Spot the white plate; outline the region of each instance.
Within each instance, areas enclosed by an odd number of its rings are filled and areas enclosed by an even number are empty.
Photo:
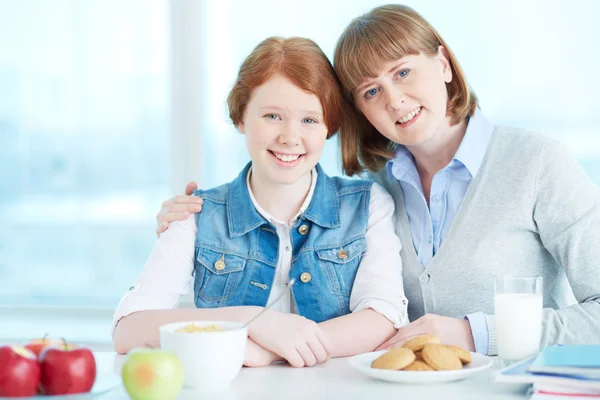
[[[440,383],[460,380],[486,369],[490,367],[493,363],[491,359],[481,354],[471,352],[472,358],[472,362],[464,367],[460,370],[448,371],[402,371],[375,369],[370,366],[373,360],[374,360],[386,351],[375,352],[362,354],[352,357],[348,360],[351,366],[363,373],[371,377],[382,380],[401,383]]]

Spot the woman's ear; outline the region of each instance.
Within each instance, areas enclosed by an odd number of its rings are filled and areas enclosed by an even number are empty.
[[[446,83],[450,83],[452,80],[452,69],[451,67],[447,50],[442,46],[440,45],[438,48],[438,58],[440,61],[442,65],[442,72],[444,80]]]

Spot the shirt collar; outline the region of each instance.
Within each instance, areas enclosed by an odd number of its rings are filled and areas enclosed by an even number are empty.
[[[493,131],[493,125],[485,117],[480,110],[476,109],[472,116],[469,119],[465,134],[452,161],[458,161],[466,167],[472,177],[476,176],[486,153]],[[386,163],[387,172],[389,180],[405,180],[405,176],[415,171],[414,160],[412,155],[405,146],[399,145],[396,151],[395,157]]]
[[[253,205],[260,215],[261,215],[267,220],[275,224],[279,224],[288,225],[287,222],[278,220],[261,207],[256,200],[253,194],[250,184],[250,178],[252,171],[251,166],[246,176],[246,182],[248,189],[249,195]],[[311,172],[311,184],[309,192],[300,209],[296,215],[292,218],[291,222],[292,224],[296,222],[300,216],[300,215],[304,213],[310,204],[313,196],[316,185],[318,174],[316,168],[313,168]]]
[[[397,179],[398,180],[404,180],[404,177],[415,170],[414,159],[412,155],[409,151],[405,146],[399,145],[396,151],[395,157],[386,163],[388,175],[388,179],[391,180]]]
[[[227,216],[230,238],[241,236],[258,227],[268,223],[267,218],[268,214],[263,210],[265,217],[256,208],[257,203],[252,199],[247,181],[251,165],[251,161],[230,184],[226,202]],[[325,228],[336,228],[341,226],[338,195],[335,184],[324,172],[318,163],[313,170],[311,188],[298,216],[311,221]],[[312,203],[313,197],[319,200]],[[250,202],[253,206],[249,207]]]
[[[493,126],[477,108],[474,113],[469,119],[467,129],[459,147],[453,159],[460,162],[470,171],[472,177],[476,176],[480,168],[488,147],[493,131]]]

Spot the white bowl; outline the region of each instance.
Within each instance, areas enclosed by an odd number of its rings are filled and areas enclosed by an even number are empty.
[[[235,322],[221,321],[186,321],[164,325],[159,327],[161,349],[175,353],[181,361],[184,371],[184,387],[196,391],[225,391],[242,368],[245,354],[248,334],[246,328],[242,328],[243,324]],[[204,327],[214,325],[225,330],[213,332],[175,332],[189,324]]]

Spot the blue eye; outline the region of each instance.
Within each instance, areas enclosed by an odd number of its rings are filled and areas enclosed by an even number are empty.
[[[268,114],[264,116],[268,119],[275,120],[279,120],[282,119],[278,116],[280,115],[275,114]]]
[[[378,90],[376,88],[372,88],[365,93],[365,97],[369,98],[375,96],[377,94]]]
[[[301,121],[304,123],[313,124],[318,122],[315,119],[311,118],[307,118],[309,117],[305,118]]]
[[[403,69],[399,71],[397,75],[398,75],[398,77],[402,78],[406,77],[409,73],[409,70],[407,69]]]

